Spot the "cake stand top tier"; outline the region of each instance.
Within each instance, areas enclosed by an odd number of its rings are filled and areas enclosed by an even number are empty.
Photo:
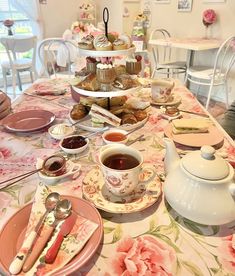
[[[128,56],[134,53],[136,49],[135,46],[133,46],[127,49],[121,50],[99,51],[95,50],[88,50],[79,48],[79,54],[84,56],[99,57],[107,57],[124,56]]]

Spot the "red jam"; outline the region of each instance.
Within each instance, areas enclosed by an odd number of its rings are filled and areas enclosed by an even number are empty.
[[[106,134],[104,138],[109,141],[113,142],[117,142],[122,141],[126,139],[126,135],[122,134],[124,133],[116,132],[111,132],[113,133],[108,133],[107,136]]]
[[[62,143],[62,147],[69,149],[75,149],[80,148],[86,145],[87,142],[86,141],[84,138],[85,137],[79,136],[75,136],[71,137],[65,138],[64,139]]]

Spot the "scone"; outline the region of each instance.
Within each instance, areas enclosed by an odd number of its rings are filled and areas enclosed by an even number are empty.
[[[94,46],[97,51],[107,51],[112,50],[112,43],[109,41],[108,41],[107,37],[103,34],[96,36],[93,42]]]

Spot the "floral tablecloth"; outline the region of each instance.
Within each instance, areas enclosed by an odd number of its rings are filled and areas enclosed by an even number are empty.
[[[138,275],[200,275],[204,276],[219,275],[235,275],[235,243],[234,239],[235,223],[221,226],[206,226],[195,223],[178,215],[165,201],[163,193],[153,205],[141,211],[127,214],[117,214],[100,211],[103,220],[104,230],[104,239],[95,255],[75,275],[129,275],[133,276]],[[0,138],[0,175],[1,181],[34,169],[37,157],[44,158],[52,154],[61,152],[57,141],[50,137],[46,129],[42,132],[26,134],[7,133],[2,128]],[[164,173],[163,163],[164,151],[162,139],[164,135],[164,128],[168,122],[160,116],[160,110],[156,107],[151,107],[151,114],[147,123],[131,135],[131,140],[144,133],[144,139],[131,145],[142,152],[145,164],[154,166],[158,173]],[[89,173],[90,180],[95,177],[95,171],[99,170],[97,160],[98,152],[103,143],[100,134],[91,139],[88,151],[79,155],[67,156],[74,161],[82,165],[80,174],[59,182],[56,186],[50,186],[51,189],[65,195],[73,195],[82,198],[82,186]],[[41,181],[36,174],[11,186],[5,188],[0,191],[0,227],[2,227],[15,212],[33,199],[37,186]],[[53,112],[56,116],[58,122],[67,121],[69,112],[74,102],[69,93],[59,96],[37,96],[31,88],[14,103],[13,112],[31,109],[44,109]],[[177,86],[174,92],[182,98],[181,108],[193,111],[203,112],[202,107],[191,93],[183,86]],[[227,155],[229,161],[235,161],[235,148],[228,135],[224,132],[225,139],[223,147],[217,151]],[[148,90],[144,89],[138,92],[136,96],[146,98]],[[185,112],[185,117],[194,116]],[[182,150],[187,148],[177,145]],[[160,181],[158,185],[165,185]]]

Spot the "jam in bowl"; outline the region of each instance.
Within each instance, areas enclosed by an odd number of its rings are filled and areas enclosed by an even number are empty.
[[[83,136],[78,135],[74,135],[72,136],[68,136],[61,140],[60,144],[59,144],[62,150],[67,153],[71,154],[75,154],[79,153],[83,151],[88,147],[89,141],[88,139],[83,137]]]

